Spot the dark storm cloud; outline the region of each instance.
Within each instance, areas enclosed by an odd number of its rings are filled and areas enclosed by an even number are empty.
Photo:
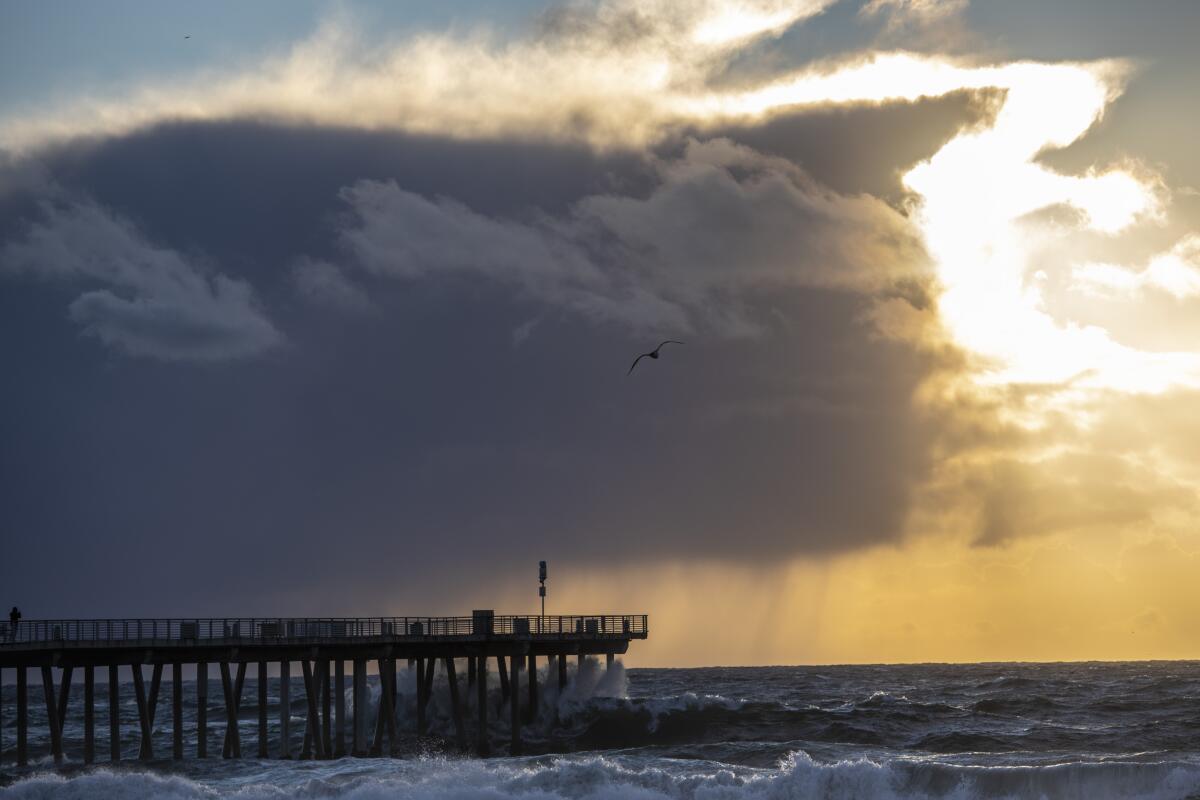
[[[213,360],[257,355],[279,344],[282,337],[257,307],[248,283],[219,274],[209,277],[174,250],[155,246],[128,223],[93,202],[56,199],[41,203],[40,212],[21,237],[0,247],[0,271],[49,279],[73,280],[106,287],[86,290],[69,304],[69,317],[105,344],[134,356],[148,356],[166,360],[181,359]]]
[[[42,157],[42,169],[71,197],[88,197],[132,242],[188,267],[218,303],[217,275],[254,287],[255,307],[289,342],[255,359],[201,367],[101,356],[61,319],[76,279],[104,281],[136,298],[144,284],[73,269],[65,284],[7,278],[0,301],[4,364],[11,388],[0,397],[0,468],[7,530],[4,581],[18,597],[39,597],[39,613],[143,613],[148,594],[167,596],[159,612],[374,611],[381,594],[437,611],[445,602],[427,595],[449,575],[491,586],[506,567],[540,556],[587,565],[720,557],[759,563],[892,541],[901,533],[913,487],[929,470],[930,425],[910,408],[914,389],[937,365],[930,356],[881,334],[871,321],[877,298],[905,296],[921,265],[901,214],[875,199],[835,193],[790,164],[723,141],[668,145],[658,154],[608,152],[520,142],[462,143],[389,134],[212,124],[162,127],[127,138],[72,146]],[[670,318],[583,315],[560,295],[568,289],[622,303],[624,286],[636,286],[686,311],[694,333],[683,347],[629,379],[627,363]],[[30,193],[5,196],[4,248],[23,247],[39,210]],[[53,601],[38,575],[10,565],[48,562],[63,547]],[[374,226],[364,222],[364,190],[386,211]],[[730,338],[720,321],[745,321],[756,335]],[[142,576],[136,584],[114,585],[102,577],[112,569]],[[381,236],[389,221],[407,234],[395,243]],[[342,313],[366,298],[373,313]]]

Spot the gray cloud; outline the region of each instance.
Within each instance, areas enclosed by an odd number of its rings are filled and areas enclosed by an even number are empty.
[[[257,355],[281,343],[282,336],[257,306],[249,283],[220,274],[210,276],[175,250],[153,245],[131,224],[91,201],[53,199],[42,202],[40,220],[30,224],[23,239],[7,244],[0,252],[0,266],[7,273],[104,285],[81,293],[69,306],[69,317],[106,345],[130,355],[170,360],[216,360]]]
[[[883,202],[867,195],[845,196],[820,186],[793,164],[781,158],[768,157],[727,140],[689,143],[681,156],[657,162],[658,183],[647,195],[597,194],[582,197],[562,216],[532,214],[525,220],[485,216],[448,197],[428,199],[390,182],[362,180],[340,192],[354,220],[340,232],[341,243],[363,267],[374,273],[412,280],[432,274],[463,273],[518,287],[526,296],[568,308],[594,319],[628,324],[637,330],[679,332],[705,330],[733,336],[754,333],[759,327],[740,307],[740,293],[748,288],[799,286],[848,289],[870,293],[923,274],[925,258],[917,233],[904,217]]]
[[[367,293],[362,287],[351,281],[339,267],[328,262],[302,257],[292,267],[292,276],[297,292],[311,302],[345,312],[363,312],[372,310],[374,306]]]

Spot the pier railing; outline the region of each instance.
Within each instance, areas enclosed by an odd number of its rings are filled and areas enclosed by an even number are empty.
[[[275,643],[291,640],[359,640],[363,639],[495,637],[538,638],[608,637],[645,638],[648,633],[648,615],[509,615],[505,616],[332,618],[208,618],[132,619],[66,619],[21,621],[15,625],[0,622],[0,647],[28,644],[156,642],[184,643],[223,640]]]

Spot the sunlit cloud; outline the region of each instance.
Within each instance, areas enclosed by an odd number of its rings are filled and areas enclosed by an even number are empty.
[[[1142,270],[1114,264],[1091,263],[1075,267],[1071,274],[1074,288],[1090,294],[1106,297],[1124,294],[1136,296],[1148,291],[1161,291],[1179,300],[1200,296],[1200,236],[1188,235],[1168,252],[1154,256]]]

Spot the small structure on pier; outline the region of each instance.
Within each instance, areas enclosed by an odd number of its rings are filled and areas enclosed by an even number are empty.
[[[417,733],[426,733],[428,705],[439,661],[447,683],[457,745],[468,750],[468,733],[456,660],[467,661],[466,691],[477,690],[476,752],[488,755],[488,661],[495,658],[502,696],[510,704],[511,753],[520,753],[522,723],[519,672],[528,668],[527,721],[535,719],[538,705],[537,658],[556,664],[559,689],[567,685],[567,658],[604,655],[610,668],[615,655],[627,652],[631,640],[648,638],[647,615],[497,616],[490,611],[475,611],[471,617],[136,619],[108,620],[34,620],[0,633],[0,670],[16,669],[16,763],[28,764],[28,669],[40,669],[51,753],[57,762],[63,759],[63,731],[75,669],[83,671],[83,761],[95,761],[95,669],[108,668],[109,758],[121,760],[118,667],[131,667],[141,736],[138,758],[154,759],[152,739],[164,667],[171,667],[173,758],[185,757],[182,666],[196,665],[195,756],[207,758],[209,665],[217,666],[225,714],[223,758],[239,758],[243,753],[237,722],[248,666],[257,669],[257,757],[292,758],[290,699],[292,666],[298,662],[307,712],[301,757],[379,756],[397,744],[397,661],[404,660],[416,668]],[[273,749],[268,738],[268,663],[279,663],[278,742]],[[367,664],[375,662],[382,686],[373,736],[366,730]],[[350,664],[353,727],[348,740],[345,716],[346,664]],[[151,667],[149,687],[142,669]],[[6,710],[0,702],[0,731]]]

